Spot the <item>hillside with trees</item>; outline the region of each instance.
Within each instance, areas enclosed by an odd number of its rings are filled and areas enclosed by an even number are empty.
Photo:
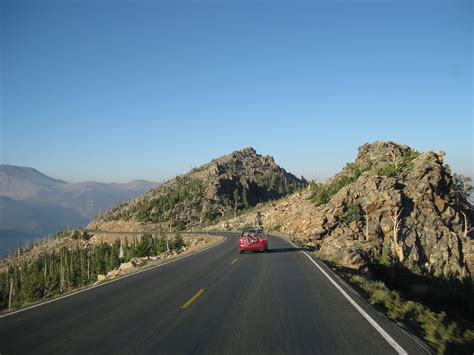
[[[219,220],[224,220],[235,216],[259,203],[278,199],[291,193],[306,185],[305,181],[294,176],[277,165],[272,157],[259,155],[253,148],[246,148],[214,160],[183,175],[177,177],[133,200],[119,205],[112,209],[98,215],[87,228],[95,230],[145,229],[150,226],[166,229],[186,230],[201,227],[212,224]]]
[[[0,263],[0,310],[17,308],[25,304],[29,304],[37,301],[46,300],[58,295],[62,295],[104,280],[112,273],[112,277],[119,276],[123,266],[136,267],[145,265],[148,259],[165,258],[186,250],[188,243],[196,244],[196,238],[201,242],[200,237],[189,237],[183,238],[180,233],[176,233],[172,236],[159,233],[154,235],[147,233],[129,239],[121,237],[113,239],[109,238],[105,240],[93,236],[83,231],[76,230],[65,232],[60,232],[52,236],[47,240],[31,243],[23,247],[18,247],[15,256],[4,260]]]

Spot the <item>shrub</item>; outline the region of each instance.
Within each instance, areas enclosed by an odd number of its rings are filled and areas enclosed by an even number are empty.
[[[418,302],[404,300],[397,291],[392,291],[387,288],[383,282],[370,280],[360,275],[356,275],[351,277],[350,281],[363,289],[368,296],[371,304],[376,305],[384,309],[389,318],[399,323],[403,323],[411,326],[421,333],[425,340],[429,342],[436,349],[439,354],[450,352],[456,353],[467,351],[474,340],[474,331],[470,329],[462,330],[460,326],[457,322],[450,320],[444,312],[436,313]]]
[[[410,150],[409,152],[404,155],[402,161],[401,166],[407,168],[411,167],[412,163],[412,161],[421,155],[420,153],[414,150]]]
[[[329,202],[332,196],[344,187],[349,184],[356,180],[356,176],[348,176],[344,175],[326,184],[317,184],[315,183],[311,184],[312,193],[309,199],[314,203],[316,207]]]
[[[87,233],[88,232],[83,231],[81,237],[82,240],[88,240],[93,236]]]
[[[71,239],[80,239],[81,235],[79,231],[78,230],[74,230],[74,232],[73,232],[71,237],[73,238]]]
[[[173,240],[171,244],[173,249],[179,249],[184,246],[185,246],[185,243],[180,233],[178,231],[175,235]]]
[[[397,170],[394,164],[388,164],[378,169],[377,170],[377,175],[382,176],[391,177],[395,177],[397,174]]]
[[[362,210],[360,203],[353,203],[349,205],[347,210],[345,214],[338,220],[342,223],[343,223],[347,224],[353,221],[357,221],[361,220],[363,215]]]

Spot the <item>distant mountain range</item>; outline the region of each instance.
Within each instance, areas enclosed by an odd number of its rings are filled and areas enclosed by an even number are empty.
[[[119,202],[128,200],[158,186],[158,183],[141,180],[136,180],[129,183],[102,183],[90,181],[77,183],[70,183],[47,176],[33,168],[8,165],[0,165],[0,254],[4,254],[10,248],[15,248],[17,244],[67,228],[84,226],[99,212],[110,208]]]

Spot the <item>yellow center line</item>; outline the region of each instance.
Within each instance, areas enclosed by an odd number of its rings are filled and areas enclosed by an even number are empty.
[[[204,291],[204,289],[201,289],[195,293],[190,299],[181,306],[181,309],[185,309],[189,307],[199,296],[201,296]]]
[[[235,264],[238,260],[236,257],[231,263],[231,264]]]

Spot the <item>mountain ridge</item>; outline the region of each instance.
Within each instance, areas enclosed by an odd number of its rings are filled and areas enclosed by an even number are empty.
[[[127,200],[154,187],[159,184],[143,180],[135,180],[128,183],[103,183],[91,181],[72,183],[50,177],[33,168],[10,165],[0,165],[0,254],[5,254],[6,250],[16,247],[18,243],[22,244],[26,241],[53,233],[66,228],[82,227],[90,221],[98,212],[111,207],[119,201]]]
[[[304,185],[303,181],[276,164],[272,156],[259,155],[251,146],[222,156],[167,181],[158,187],[130,201],[100,214],[89,224],[88,228],[97,229],[125,228],[125,224],[117,222],[129,222],[126,228],[137,229],[143,228],[147,225],[157,224],[162,228],[173,227],[181,229],[186,229],[224,218],[237,213],[260,202],[279,198]]]
[[[18,200],[26,200],[31,199],[44,190],[55,190],[70,191],[85,186],[109,188],[127,188],[141,190],[154,187],[157,183],[141,179],[133,180],[129,182],[122,183],[110,182],[112,183],[99,182],[91,180],[73,183],[60,179],[53,178],[44,174],[35,168],[29,167],[19,166],[4,164],[0,164],[0,196],[6,196]],[[25,182],[33,186],[18,185],[23,182]]]

